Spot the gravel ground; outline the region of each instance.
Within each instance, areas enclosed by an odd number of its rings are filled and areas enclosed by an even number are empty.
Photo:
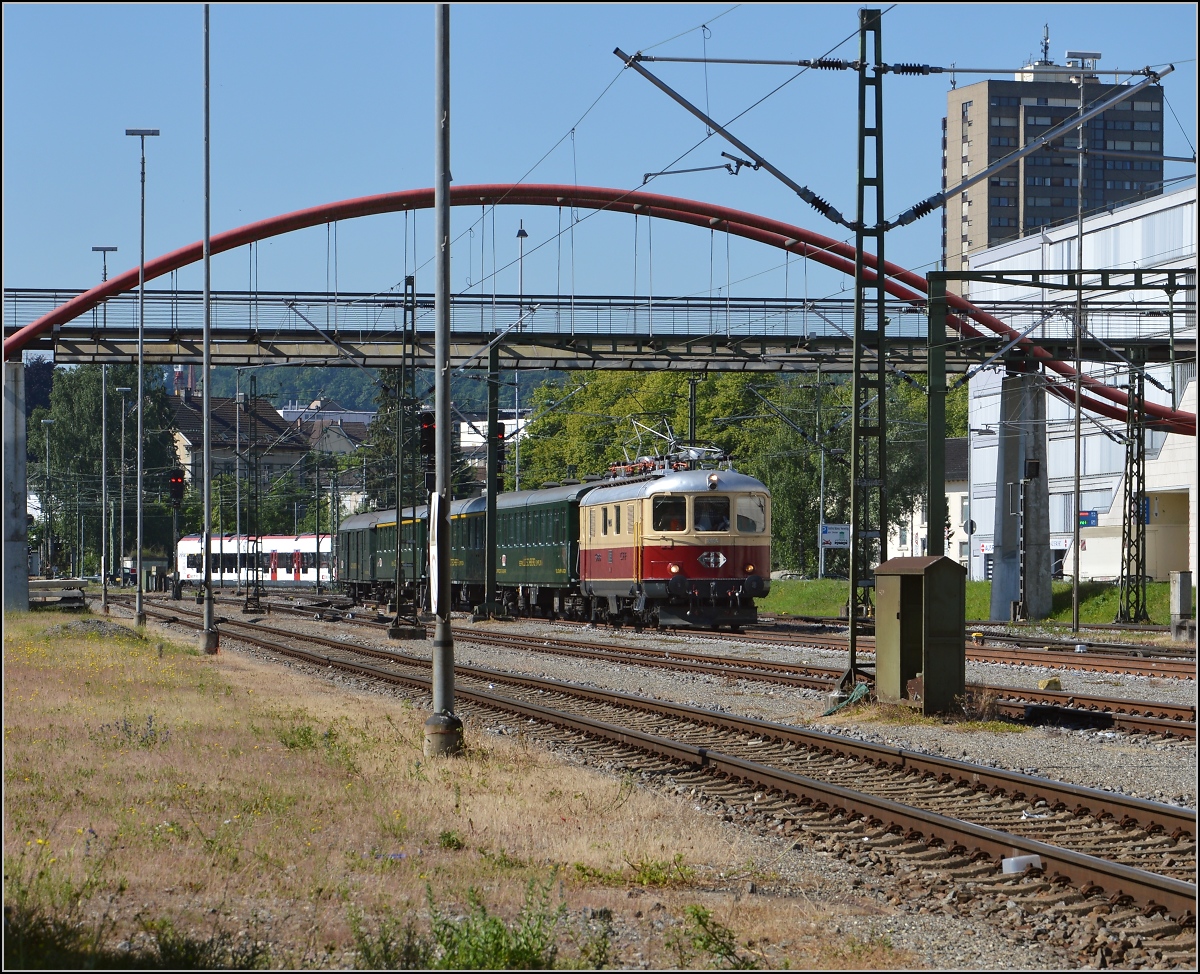
[[[546,654],[534,655],[470,643],[471,623],[456,627],[456,659],[462,663],[499,668],[727,711],[784,723],[803,724],[875,742],[1048,777],[1150,799],[1196,808],[1196,749],[1194,743],[1103,731],[1034,727],[1019,733],[957,729],[954,724],[934,726],[855,722],[853,714],[820,720],[828,701],[822,692],[747,681],[727,682],[711,676],[635,666],[601,666]],[[1196,682],[1039,668],[967,663],[967,681],[1035,688],[1039,679],[1058,675],[1064,690],[1134,699],[1196,704]],[[581,630],[535,622],[506,623],[504,632],[521,631],[544,636],[570,634],[616,648],[637,644],[711,654],[839,666],[846,655],[817,649],[798,650],[680,634],[653,634],[601,628]]]
[[[894,948],[912,952],[915,968],[985,970],[1085,969],[1106,964],[1096,950],[1105,943],[1104,917],[1034,914],[985,902],[962,904],[905,885],[902,876],[820,842],[785,843],[763,836],[760,861],[779,878],[765,888],[741,883],[727,890],[742,898],[765,895],[795,898],[799,910],[809,903],[847,905],[835,928],[827,932],[831,942],[867,944],[885,938]],[[1125,793],[1195,807],[1196,781],[1195,746],[1189,743],[1156,741],[1119,734],[1032,729],[1017,734],[959,730],[952,725],[924,726],[856,720],[853,714],[815,722],[820,729],[1100,787],[1119,780]],[[823,693],[747,681],[732,681],[653,668],[600,665],[556,656],[490,648],[470,643],[471,629],[484,627],[455,619],[456,660],[463,664],[503,668],[790,723],[811,723],[827,705]],[[845,661],[841,654],[816,650],[800,651],[685,635],[578,629],[535,622],[504,623],[504,632],[526,632],[533,636],[575,636],[618,648],[637,643],[718,655],[739,655],[832,665]],[[1195,683],[1061,672],[1064,689],[1152,699],[1195,700]],[[614,934],[626,967],[648,967],[639,952],[640,940],[666,916],[653,891],[631,890],[630,917],[618,916]],[[429,642],[395,643],[366,630],[348,629],[275,614],[269,624],[301,632],[342,633],[348,640],[427,656]],[[968,679],[1015,686],[1032,685],[1052,672],[1029,667],[968,666]],[[742,824],[717,820],[714,829],[739,829]],[[1172,967],[1182,961],[1163,959],[1149,967]],[[1181,963],[1194,969],[1194,952]]]

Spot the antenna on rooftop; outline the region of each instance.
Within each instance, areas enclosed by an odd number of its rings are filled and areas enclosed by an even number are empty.
[[[1050,44],[1048,23],[1044,25],[1044,32],[1042,46],[1042,55],[1041,59],[1042,63],[1047,64],[1049,63],[1049,50]]]

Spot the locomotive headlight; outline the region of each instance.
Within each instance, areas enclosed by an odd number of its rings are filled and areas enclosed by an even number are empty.
[[[669,570],[672,575],[680,573],[680,565],[673,563],[669,565]]]
[[[747,574],[750,574],[754,572],[754,564],[747,564],[744,569]]]
[[[716,490],[718,483],[718,475],[715,473],[711,473],[707,479],[707,485],[709,490]]]

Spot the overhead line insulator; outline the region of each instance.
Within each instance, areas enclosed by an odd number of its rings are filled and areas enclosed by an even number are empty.
[[[821,58],[811,62],[811,67],[820,70],[846,70],[851,66],[850,63],[840,59],[825,58]]]

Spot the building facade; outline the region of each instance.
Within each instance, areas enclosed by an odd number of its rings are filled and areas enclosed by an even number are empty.
[[[968,507],[967,440],[964,436],[946,439],[945,458],[945,493],[949,525],[943,525],[946,556],[954,558],[966,568],[968,559],[967,525]],[[926,504],[921,500],[897,522],[889,525],[888,546],[889,557],[919,557],[927,555],[929,528]]]
[[[1130,337],[1195,340],[1196,194],[1195,186],[1095,215],[1084,222],[1083,264],[1085,268],[1192,268],[1184,280],[1191,290],[1178,292],[1172,304],[1161,291],[1090,292],[1086,300],[1086,334],[1103,340]],[[1021,428],[1041,439],[1052,572],[1069,576],[1075,571],[1074,523],[1081,515],[1089,526],[1082,527],[1078,566],[1081,579],[1114,580],[1120,574],[1126,424],[1085,412],[1081,424],[1080,497],[1074,497],[1074,405],[1044,393],[1044,376],[1037,372],[1027,377],[1040,392],[1043,423]],[[1146,431],[1147,575],[1165,581],[1172,570],[1197,571],[1197,438],[1151,430]],[[1005,370],[1002,366],[985,369],[970,379],[970,506],[977,529],[971,549],[970,578],[991,578],[1000,543],[994,532],[1007,510],[1015,508],[1016,475],[998,473],[1002,443],[1001,391]],[[1078,265],[1074,224],[1011,241],[973,255],[971,264],[976,271],[1072,269]],[[1008,317],[1009,326],[1021,331],[1035,324],[1033,338],[1073,336],[1074,290],[1058,298],[1039,289],[976,284],[971,298],[980,302],[1023,301],[1028,310]],[[1198,407],[1195,356],[1170,364],[1152,365],[1146,371],[1146,400],[1192,412]],[[1085,371],[1111,387],[1128,384],[1129,366],[1115,361],[1108,364],[1085,363]]]
[[[1079,185],[1078,129],[1005,168],[948,199],[943,210],[942,251],[946,271],[970,269],[972,253],[1076,219],[1080,188],[1085,216],[1162,193],[1163,174],[1162,150],[1163,96],[1153,86],[1111,108],[1085,125],[1083,185]],[[951,189],[967,177],[981,172],[1079,112],[1081,88],[1085,105],[1095,105],[1121,89],[1078,67],[1058,67],[1046,60],[1035,63],[1009,81],[991,79],[949,91],[946,116],[943,120],[943,190]]]
[[[234,398],[212,397],[210,407],[213,475],[248,476],[247,459],[254,453],[264,483],[270,483],[290,472],[300,483],[311,482],[311,464],[304,462],[313,448],[308,434],[295,423],[288,423],[266,398],[252,399],[244,394],[241,405]],[[174,420],[176,453],[189,482],[200,483],[203,479],[203,417],[202,394],[184,388],[179,395],[170,397]]]

